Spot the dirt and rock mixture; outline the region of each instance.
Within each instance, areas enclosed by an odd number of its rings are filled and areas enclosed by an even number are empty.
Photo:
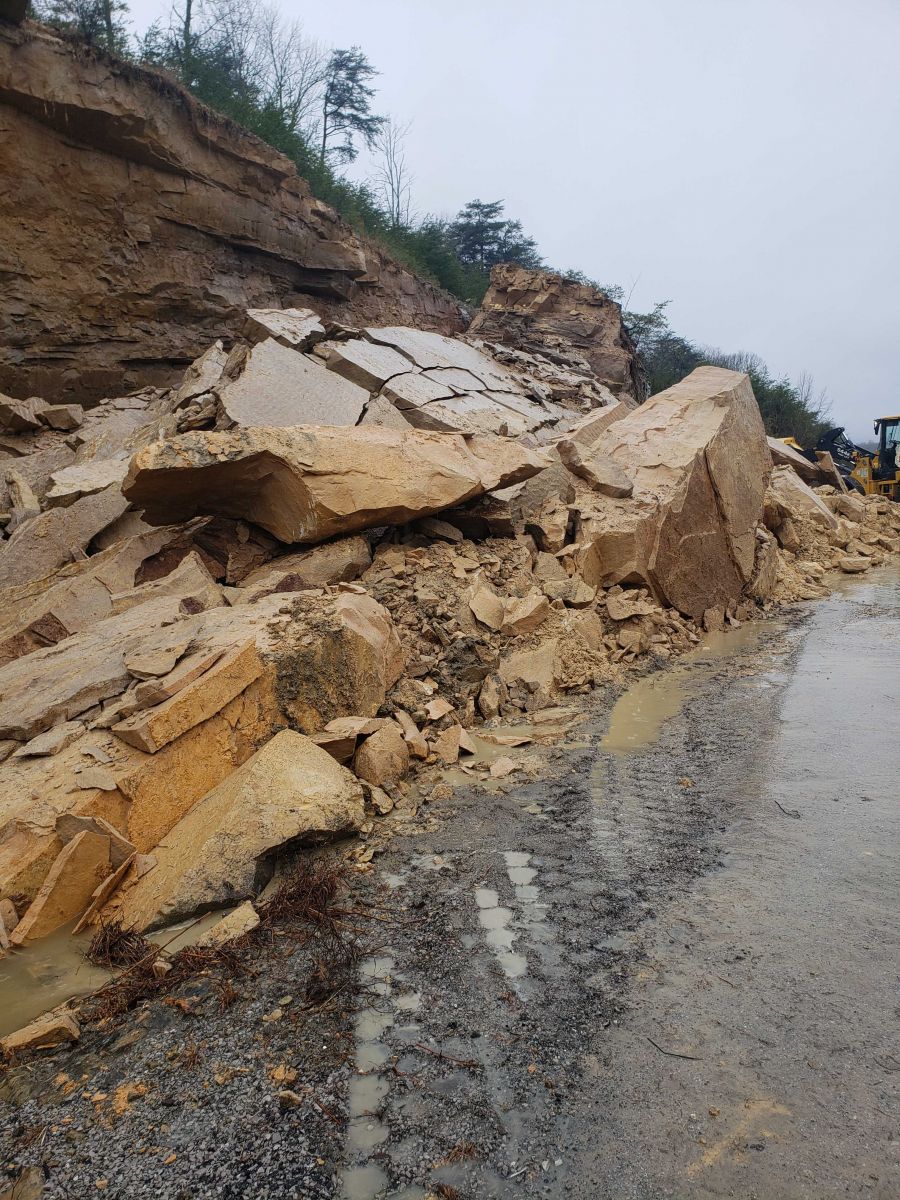
[[[638,768],[600,745],[614,696],[562,745],[542,751],[544,779],[514,786],[499,780],[488,798],[481,787],[460,787],[445,801],[423,806],[415,822],[401,823],[370,869],[339,885],[331,903],[343,951],[321,953],[328,936],[319,918],[287,912],[235,952],[235,963],[217,964],[91,1029],[78,1045],[8,1073],[3,1085],[8,1107],[4,1133],[8,1166],[41,1165],[47,1195],[269,1196],[274,1197],[408,1195],[558,1195],[576,1169],[569,1148],[603,1109],[602,1063],[592,1052],[629,1012],[628,975],[639,963],[633,935],[658,907],[719,861],[721,832],[753,794],[754,757],[743,731],[749,721],[763,728],[772,720],[773,691],[760,691],[752,702],[740,684],[790,657],[805,615],[762,626],[752,641],[732,656],[700,658],[705,687],[701,726],[663,732],[657,751]]]

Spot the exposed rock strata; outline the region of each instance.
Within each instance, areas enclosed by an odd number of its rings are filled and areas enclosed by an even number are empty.
[[[0,389],[20,399],[96,399],[150,382],[167,382],[216,337],[230,342],[242,326],[245,308],[286,307],[298,297],[317,296],[322,313],[347,321],[396,320],[450,332],[462,327],[456,302],[353,234],[328,206],[315,199],[288,159],[229,121],[203,108],[169,79],[57,37],[30,22],[18,28],[0,23],[0,219],[4,284],[0,304]]]
[[[554,353],[577,368],[581,359],[599,380],[618,396],[641,400],[646,394],[646,387],[634,345],[623,324],[620,306],[596,289],[545,271],[529,270],[510,263],[493,267],[490,288],[469,327],[469,332],[487,340],[506,343],[521,349]]]

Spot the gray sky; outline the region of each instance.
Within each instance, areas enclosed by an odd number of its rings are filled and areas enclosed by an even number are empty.
[[[451,214],[473,197],[506,200],[509,215],[519,217],[549,263],[632,289],[631,307],[641,309],[668,298],[674,330],[699,343],[759,352],[775,374],[808,372],[829,395],[834,419],[858,440],[870,436],[872,417],[900,411],[900,141],[900,0],[554,0],[281,0],[279,7],[312,37],[333,46],[360,45],[380,72],[376,109],[414,123],[407,140],[417,211]],[[169,8],[168,0],[131,0],[136,28]]]

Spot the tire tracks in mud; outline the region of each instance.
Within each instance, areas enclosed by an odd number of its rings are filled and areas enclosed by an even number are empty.
[[[590,1181],[571,1178],[573,1141],[583,1141],[590,1120],[609,1120],[592,1046],[599,1031],[618,1022],[629,1006],[627,979],[643,960],[641,925],[662,902],[689,886],[691,879],[714,866],[720,856],[716,835],[755,794],[753,778],[761,757],[758,731],[772,725],[782,677],[760,678],[773,664],[783,664],[797,648],[797,622],[763,627],[756,646],[703,667],[703,681],[687,694],[682,712],[664,726],[655,745],[625,756],[598,749],[603,718],[590,729],[590,745],[563,751],[564,772],[494,796],[472,790],[458,793],[443,812],[439,833],[397,839],[381,862],[393,886],[399,919],[384,958],[375,965],[380,1004],[361,1009],[356,1026],[364,1032],[382,1010],[377,1067],[367,1067],[366,1037],[357,1036],[357,1067],[378,1083],[358,1085],[365,1103],[351,1116],[342,1192],[350,1200],[389,1195],[415,1200],[431,1195],[471,1197],[575,1194]],[[414,995],[414,1006],[397,1009],[396,1000]]]

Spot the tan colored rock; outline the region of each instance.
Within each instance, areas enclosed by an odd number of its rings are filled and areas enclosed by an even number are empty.
[[[61,569],[50,579],[38,579],[0,591],[0,665],[56,643],[111,615],[111,595],[133,586],[136,572],[145,560],[179,539],[182,534],[170,528],[161,528],[125,538],[123,542]]]
[[[11,512],[10,519],[6,527],[7,534],[11,534],[15,529],[26,521],[39,515],[41,511],[40,503],[32,488],[21,474],[12,467],[6,470],[6,478],[10,502]]]
[[[84,408],[78,404],[47,405],[40,413],[40,419],[47,427],[59,431],[70,432],[80,427],[84,420]]]
[[[247,900],[217,922],[202,934],[195,944],[200,947],[217,947],[243,936],[260,926],[260,918],[251,901]]]
[[[633,494],[634,486],[631,480],[615,461],[600,454],[588,451],[576,441],[569,439],[562,439],[557,444],[557,450],[563,463],[571,472],[584,480],[595,490],[611,497],[625,498]]]
[[[75,836],[60,852],[36,896],[11,935],[10,941],[18,946],[47,935],[81,916],[90,903],[94,891],[110,872],[110,842],[108,836],[84,830]]]
[[[213,907],[248,899],[259,892],[271,872],[270,857],[283,844],[351,832],[360,826],[364,818],[362,789],[356,778],[308,738],[287,729],[275,735],[267,744],[200,801],[171,829],[156,850],[157,866],[125,893],[118,915],[123,922],[145,930]]]
[[[451,765],[457,761],[459,757],[462,728],[459,724],[454,724],[437,734],[432,743],[433,751],[445,765]]]
[[[395,524],[430,515],[492,489],[514,483],[540,471],[547,461],[539,454],[504,439],[447,437],[416,432],[403,434],[376,427],[345,429],[320,428],[245,429],[227,433],[192,433],[147,447],[134,457],[123,491],[132,503],[144,507],[146,520],[158,524],[204,512],[250,520],[286,542],[313,542],[383,524]]]
[[[83,734],[85,727],[82,722],[64,722],[29,740],[26,744],[16,751],[14,756],[18,758],[52,756],[64,749]]]
[[[482,716],[486,721],[498,715],[500,710],[500,705],[505,694],[505,690],[501,692],[502,685],[496,676],[488,675],[482,683],[478,694],[477,705]]]
[[[311,739],[319,746],[326,751],[338,762],[344,764],[349,763],[355,753],[358,739],[355,733],[351,734],[326,731],[311,734]]]
[[[103,492],[112,486],[120,486],[128,471],[128,457],[94,460],[84,463],[77,463],[54,472],[50,479],[51,485],[44,498],[47,508],[68,507],[83,497]]]
[[[124,741],[148,753],[153,753],[216,713],[260,676],[264,668],[254,640],[224,655],[196,679],[154,708],[143,710],[113,726],[113,731]]]
[[[454,393],[451,387],[422,373],[412,372],[396,376],[382,388],[381,398],[388,400],[397,412],[404,413],[410,410],[420,410],[437,401],[447,400],[453,397]]]
[[[96,494],[83,497],[68,508],[59,508],[47,510],[16,530],[10,538],[0,546],[0,588],[19,586],[31,580],[42,579],[79,556],[95,536],[119,517],[129,505],[117,485]]]
[[[177,597],[191,604],[190,611],[197,612],[224,604],[225,598],[222,590],[213,579],[202,557],[195,551],[185,556],[175,569],[167,575],[111,596],[111,610],[113,614],[118,614],[136,606],[161,597]]]
[[[91,924],[124,882],[137,856],[133,852],[122,862],[95,888],[89,905],[72,930],[73,935],[77,934]]]
[[[0,430],[12,434],[37,431],[43,426],[39,415],[46,407],[43,401],[37,397],[33,397],[27,400],[18,400],[0,393]]]
[[[282,428],[302,425],[335,426],[355,426],[369,397],[366,390],[328,370],[318,361],[270,338],[249,350],[239,349],[230,356],[223,381],[215,389],[223,412],[227,419],[244,428],[261,426]]]
[[[11,900],[3,897],[0,901],[0,920],[6,933],[10,933],[18,923],[18,917],[15,906]]]
[[[503,620],[501,626],[501,632],[510,636],[516,636],[533,632],[546,620],[550,612],[550,605],[546,596],[536,591],[524,597],[508,599],[504,606]]]
[[[0,1039],[0,1046],[7,1058],[12,1058],[16,1055],[25,1051],[53,1048],[65,1043],[78,1041],[80,1036],[80,1027],[74,1016],[64,1009],[56,1009],[38,1018],[26,1026]],[[40,1191],[33,1194],[40,1195]]]
[[[217,648],[206,652],[202,651],[189,655],[176,665],[178,655],[173,651],[169,658],[172,664],[167,671],[147,672],[151,655],[126,657],[125,664],[129,672],[144,680],[134,690],[133,697],[136,710],[147,709],[161,704],[170,699],[196,680],[217,663],[226,651]]]
[[[353,763],[354,774],[373,786],[382,787],[395,784],[406,775],[409,769],[410,749],[399,726],[391,721],[383,724],[377,731],[366,738],[356,752]]]
[[[757,529],[772,461],[748,376],[714,367],[700,367],[674,387],[656,395],[610,427],[602,439],[603,450],[633,479],[634,493],[628,500],[594,496],[591,509],[582,511],[576,539],[582,547],[577,559],[580,572],[590,587],[642,581],[660,599],[697,619],[713,604],[727,605],[739,599],[754,573]]]
[[[109,856],[111,866],[116,870],[135,853],[135,846],[130,842],[113,826],[101,817],[70,813],[62,813],[56,820],[56,832],[64,846],[80,833],[84,831],[95,833],[109,838]]]
[[[798,476],[808,484],[813,485],[819,484],[825,481],[818,465],[810,461],[802,454],[794,448],[779,439],[772,437],[766,437],[774,466],[786,466],[792,468]]]
[[[72,720],[102,702],[120,695],[132,679],[124,664],[124,657],[139,646],[144,650],[161,649],[184,642],[184,634],[179,621],[179,601],[174,598],[163,598],[98,622],[77,635],[0,667],[0,736],[26,741],[62,722]]]
[[[635,347],[623,324],[620,306],[596,289],[547,271],[524,268],[514,264],[500,264],[492,269],[490,286],[469,328],[470,333],[511,346],[581,356],[584,364],[597,380],[619,395],[635,399],[646,393]]]
[[[322,342],[316,349],[316,355],[322,357],[329,369],[369,392],[378,392],[387,381],[395,376],[405,374],[412,369],[408,359],[389,347],[360,339],[353,339],[348,341]]]
[[[438,720],[442,717],[454,711],[454,706],[448,701],[442,697],[438,697],[430,701],[425,706],[425,711],[429,720],[434,721]]]
[[[838,561],[838,566],[844,573],[851,574],[862,573],[869,569],[872,564],[872,559],[868,557],[839,556]]]
[[[847,493],[830,497],[827,506],[834,512],[838,513],[847,520],[856,524],[860,524],[866,521],[867,510],[864,501],[857,495]]]
[[[477,620],[482,624],[493,630],[498,631],[504,623],[505,613],[504,601],[482,580],[478,579],[469,600],[469,608]]]
[[[821,475],[825,482],[834,486],[839,493],[846,494],[848,489],[843,476],[838,469],[829,451],[815,451],[816,459],[818,463]]]
[[[454,368],[471,373],[484,388],[514,394],[522,391],[516,376],[500,363],[469,343],[419,329],[394,326],[377,328],[371,327],[364,330],[365,336],[375,343],[392,347],[423,371],[431,371],[442,388],[454,391],[451,377],[441,378],[434,368]]]
[[[828,505],[789,467],[780,466],[774,469],[767,491],[765,501],[765,513],[766,525],[776,531],[785,518],[795,521],[808,521],[825,529],[837,529],[838,522]]]
[[[428,743],[409,713],[399,708],[394,715],[402,730],[404,739],[407,743],[411,754],[415,757],[422,759],[427,758],[429,753]]]
[[[608,614],[613,620],[620,621],[631,619],[635,617],[647,615],[660,611],[658,606],[639,597],[624,591],[618,593],[610,592],[606,598],[606,606]]]
[[[377,395],[370,400],[360,421],[361,426],[374,425],[405,432],[410,428],[410,423],[406,421],[400,410],[384,395]]]
[[[610,404],[595,410],[571,426],[566,435],[567,439],[576,443],[589,451],[598,441],[608,428],[616,421],[627,415],[631,409],[623,402],[617,400]]]
[[[195,399],[208,393],[220,380],[228,358],[221,341],[217,340],[187,368],[181,383],[175,394],[173,407],[180,409]]]
[[[349,536],[325,543],[303,552],[285,555],[249,573],[238,585],[252,595],[274,592],[289,592],[326,586],[358,579],[371,564],[372,558],[368,542],[361,536]]]
[[[312,310],[296,308],[278,309],[248,309],[245,331],[248,340],[254,344],[272,337],[280,343],[297,351],[306,351],[326,337],[326,331],[319,317]]]
[[[559,643],[557,639],[549,639],[533,649],[513,652],[503,656],[500,662],[499,671],[501,680],[508,685],[520,681],[549,693],[555,683]]]
[[[549,496],[534,515],[527,517],[525,521],[525,530],[533,536],[540,550],[549,553],[557,553],[565,547],[569,521],[569,510],[558,496]]]

